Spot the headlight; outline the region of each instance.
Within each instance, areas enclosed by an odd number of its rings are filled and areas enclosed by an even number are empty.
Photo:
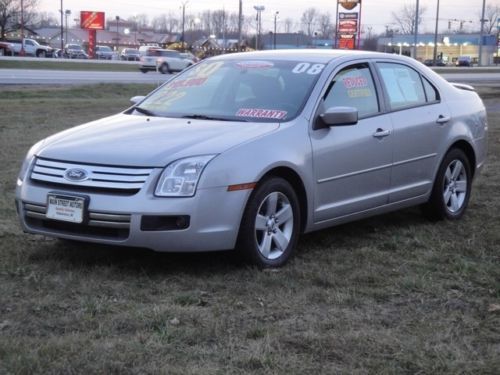
[[[155,192],[155,196],[166,197],[189,197],[194,196],[198,182],[203,171],[206,166],[216,155],[204,155],[200,156],[186,158],[175,161],[168,165],[163,172],[158,182]]]
[[[18,181],[23,181],[26,177],[26,175],[31,164],[37,151],[39,150],[44,142],[44,140],[40,141],[30,148],[23,161],[18,177]]]

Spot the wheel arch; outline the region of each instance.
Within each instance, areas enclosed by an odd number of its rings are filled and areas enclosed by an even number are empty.
[[[308,214],[308,210],[307,195],[305,187],[303,182],[301,178],[298,173],[291,168],[282,166],[280,167],[275,167],[264,174],[258,182],[259,183],[270,177],[278,177],[282,178],[292,185],[292,187],[296,193],[299,202],[300,210],[300,233],[304,232],[306,226]]]

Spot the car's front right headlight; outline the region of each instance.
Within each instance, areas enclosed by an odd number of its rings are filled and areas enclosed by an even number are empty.
[[[157,184],[155,192],[155,196],[162,197],[191,197],[195,195],[196,189],[200,178],[203,171],[206,166],[216,155],[204,155],[200,156],[190,157],[177,160],[168,165],[164,170]]]

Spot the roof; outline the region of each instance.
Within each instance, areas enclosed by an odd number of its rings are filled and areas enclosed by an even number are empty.
[[[403,59],[408,59],[407,57],[379,52],[360,51],[356,50],[322,49],[288,49],[284,50],[270,50],[250,52],[238,53],[222,55],[215,57],[217,59],[225,59],[229,60],[234,59],[273,59],[297,61],[303,60],[309,62],[322,63],[326,64],[335,59],[350,56],[354,56],[360,58],[380,58]]]

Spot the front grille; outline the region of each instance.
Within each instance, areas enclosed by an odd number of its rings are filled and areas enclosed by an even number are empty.
[[[100,237],[108,237],[114,239],[125,239],[129,236],[131,215],[127,214],[118,214],[90,211],[88,214],[88,220],[82,224],[78,224],[67,222],[54,220],[46,218],[46,206],[37,204],[25,203],[23,204],[25,219],[27,224],[35,229],[46,230],[64,234],[81,235]]]
[[[55,161],[38,158],[31,174],[31,179],[45,183],[61,185],[68,185],[83,188],[93,188],[120,191],[136,191],[140,190],[151,173],[153,169],[147,168],[114,167],[72,163]],[[67,178],[67,173],[72,170],[77,170],[85,173],[84,179],[80,180]]]

